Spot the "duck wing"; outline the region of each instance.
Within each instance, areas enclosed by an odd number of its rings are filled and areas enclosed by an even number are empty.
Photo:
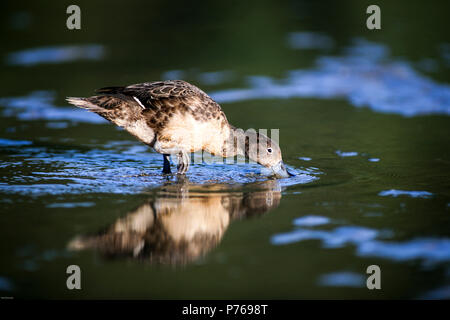
[[[204,120],[215,118],[227,120],[225,115],[218,104],[204,92],[197,87],[187,82],[179,80],[150,82],[130,85],[125,87],[107,87],[96,90],[101,95],[132,98],[144,109],[144,113],[148,113],[149,117],[157,114],[158,118],[165,115],[169,116],[176,112],[182,113],[189,112],[197,118]]]
[[[199,95],[208,96],[204,92],[195,86],[187,82],[180,80],[170,80],[168,81],[164,81],[150,82],[135,84],[123,87],[106,87],[97,90],[98,93],[109,94],[114,94],[137,95],[144,100],[150,99],[173,98],[179,98]]]

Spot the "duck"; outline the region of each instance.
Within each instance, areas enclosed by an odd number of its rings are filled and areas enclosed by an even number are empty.
[[[155,151],[163,155],[163,174],[171,174],[170,156],[175,156],[177,160],[177,174],[183,175],[188,171],[190,164],[190,154],[199,151],[204,151],[226,158],[240,155],[270,169],[275,177],[284,178],[293,175],[287,170],[282,158],[282,153],[278,144],[264,134],[251,130],[244,131],[231,125],[219,104],[203,91],[194,85],[182,80],[168,80],[134,84],[126,86],[115,86],[96,89],[96,95],[88,97],[67,97],[66,100],[73,105],[95,113],[127,131]]]

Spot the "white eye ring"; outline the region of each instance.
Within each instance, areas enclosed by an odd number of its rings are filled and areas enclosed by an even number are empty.
[[[272,153],[272,148],[269,148],[267,149],[268,153]]]

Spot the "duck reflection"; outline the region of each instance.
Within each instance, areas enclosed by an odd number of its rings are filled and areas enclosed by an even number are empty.
[[[235,220],[259,216],[279,205],[281,198],[281,188],[277,180],[271,180],[250,184],[240,188],[231,188],[227,186],[218,184],[212,185],[197,185],[184,181],[166,185],[158,191],[156,197],[152,198],[124,217],[119,219],[107,229],[94,235],[81,235],[72,240],[67,247],[71,250],[95,249],[108,258],[129,258],[149,261],[153,263],[166,264],[185,264],[193,261],[203,256],[218,245],[230,223]]]

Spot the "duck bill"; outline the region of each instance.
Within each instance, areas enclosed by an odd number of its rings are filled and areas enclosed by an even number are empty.
[[[293,174],[287,171],[287,170],[282,160],[275,165],[271,167],[272,170],[277,177],[281,178],[285,178],[289,177],[294,175]]]

